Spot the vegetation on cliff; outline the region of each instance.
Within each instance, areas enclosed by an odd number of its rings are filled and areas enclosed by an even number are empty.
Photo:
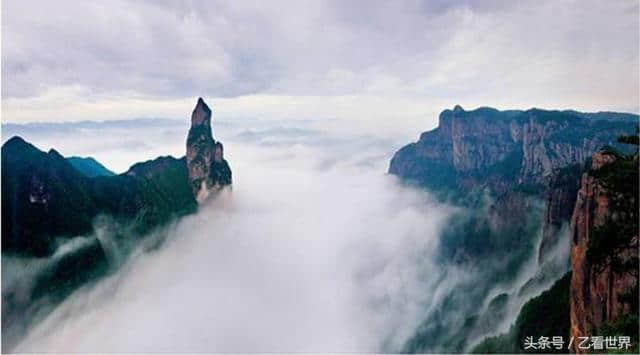
[[[613,273],[630,277],[631,283],[627,285],[627,290],[620,295],[617,300],[626,312],[616,319],[608,320],[593,330],[595,334],[605,336],[630,336],[633,347],[630,352],[637,353],[640,347],[638,334],[640,330],[638,281],[639,273],[638,245],[639,219],[639,164],[637,147],[638,143],[638,135],[619,137],[620,142],[637,146],[633,154],[623,154],[612,148],[607,148],[606,153],[613,157],[613,161],[595,170],[589,172],[603,186],[608,199],[608,205],[609,211],[603,224],[592,229],[586,256],[592,267],[592,272],[598,274],[609,268]]]
[[[567,344],[561,349],[552,348],[541,351],[529,349],[525,349],[524,340],[531,335],[536,343],[541,335],[550,339],[561,335],[563,341],[568,342],[570,325],[569,308],[569,293],[571,277],[570,271],[559,280],[548,290],[533,298],[524,305],[515,322],[507,333],[487,338],[473,348],[472,353],[521,353],[532,352],[555,353],[567,353]]]
[[[135,164],[124,174],[115,175],[93,159],[81,158],[65,158],[52,148],[47,154],[16,135],[2,146],[2,291],[2,347],[11,347],[27,329],[35,324],[78,287],[99,279],[119,267],[133,249],[143,241],[145,249],[156,247],[165,237],[165,231],[159,228],[182,216],[197,211],[198,205],[192,187],[194,170],[189,170],[186,157],[178,159],[168,156]],[[208,177],[213,179],[220,187],[231,183],[231,170],[222,156],[222,144],[209,140],[199,146],[209,152]],[[191,144],[187,141],[187,152],[193,152]],[[197,107],[207,107],[200,98]],[[207,121],[206,128],[211,137],[211,129]],[[34,270],[25,276],[25,268]],[[18,272],[21,277],[9,277]]]
[[[92,233],[95,218],[100,215],[108,215],[118,222],[125,223],[136,221],[137,231],[143,233],[170,220],[172,216],[178,216],[194,211],[196,206],[195,200],[189,191],[185,159],[162,158],[142,164],[135,165],[126,173],[121,175],[88,177],[77,170],[55,150],[45,153],[18,137],[14,137],[5,143],[2,148],[2,252],[6,252],[39,256],[51,255],[62,240]]]
[[[436,189],[448,188],[468,190],[479,186],[498,192],[520,185],[539,191],[545,177],[550,175],[554,169],[562,168],[572,164],[583,162],[604,145],[611,145],[622,150],[626,148],[615,139],[620,135],[632,133],[637,125],[638,115],[607,112],[591,113],[534,109],[524,111],[514,110],[500,111],[486,106],[473,110],[465,110],[457,106],[452,110],[444,110],[439,117],[439,124],[436,129],[422,133],[419,140],[403,147],[392,158],[389,168],[390,173],[424,186]]]
[[[89,157],[84,158],[82,157],[70,157],[66,159],[74,168],[86,176],[90,177],[101,176],[112,176],[117,175],[105,167],[93,158]]]
[[[637,151],[632,154],[623,154],[612,148],[607,148],[606,153],[612,156],[614,161],[588,173],[597,179],[600,185],[604,187],[609,202],[608,206],[609,212],[604,223],[593,230],[590,236],[587,257],[591,263],[596,268],[596,272],[602,270],[607,266],[611,266],[615,272],[626,272],[638,277],[638,257],[636,256],[623,260],[619,257],[627,250],[638,250],[638,233],[639,227],[638,222],[640,205],[638,197],[639,189],[638,182],[639,174],[638,155]],[[618,141],[638,145],[636,136],[622,136]]]
[[[457,106],[452,110],[445,110],[440,115],[437,129],[422,133],[419,140],[400,149],[390,163],[389,172],[408,182],[430,189],[438,197],[462,208],[456,215],[441,238],[441,262],[454,264],[466,269],[495,270],[483,277],[493,285],[507,285],[522,268],[523,261],[538,253],[538,272],[514,293],[518,295],[545,287],[565,273],[568,268],[568,248],[561,243],[567,242],[568,228],[580,183],[580,178],[593,153],[605,145],[612,146],[624,153],[631,151],[616,137],[636,131],[638,115],[607,112],[587,113],[533,109],[525,111],[500,111],[485,107],[469,111]],[[407,343],[405,351],[464,351],[467,345],[487,334],[487,328],[480,320],[489,317],[487,310],[469,309],[469,317],[455,323],[441,324],[449,309],[461,308],[453,295],[440,304],[441,312],[426,320]],[[513,340],[523,334],[516,329],[537,331],[532,336],[547,336],[546,332],[530,310],[536,309],[535,302],[524,308],[510,338],[499,337],[491,343],[494,352],[518,352],[520,344]],[[548,336],[569,336],[569,277],[563,279],[566,296],[556,287],[553,299],[546,293],[537,300],[557,310],[562,320],[554,321],[548,312],[541,312],[540,322],[554,322],[563,331]],[[477,281],[475,288],[456,290],[470,298],[485,300],[487,286]],[[492,311],[494,323],[506,319],[498,306]],[[490,260],[501,260],[500,268],[490,265]]]

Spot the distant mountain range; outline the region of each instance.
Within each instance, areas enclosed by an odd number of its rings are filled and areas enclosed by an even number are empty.
[[[638,319],[637,221],[638,201],[638,115],[612,112],[584,113],[573,111],[551,111],[538,109],[501,111],[487,107],[467,111],[458,106],[440,113],[438,128],[421,134],[419,140],[400,149],[391,159],[389,172],[409,183],[428,188],[442,198],[466,208],[464,213],[453,218],[441,245],[446,262],[469,267],[492,269],[487,260],[500,260],[507,265],[492,272],[502,273],[491,278],[494,283],[509,282],[531,252],[538,254],[538,273],[513,294],[501,294],[491,300],[486,310],[470,307],[452,295],[436,316],[428,318],[406,345],[405,352],[449,352],[471,351],[478,340],[488,335],[489,325],[502,321],[509,303],[528,290],[547,283],[573,264],[573,273],[561,279],[551,289],[526,304],[509,333],[486,341],[474,348],[480,352],[523,352],[523,336],[576,336],[605,334],[622,319],[628,324],[632,315],[630,336],[634,334],[637,347]],[[593,262],[584,259],[587,255],[602,254],[603,240],[594,245],[592,236],[597,232],[608,234],[602,238],[618,240],[618,247],[608,247],[608,257],[631,267],[623,271],[611,269],[596,270]],[[444,323],[447,308],[468,307],[469,317],[461,324]],[[569,248],[566,233],[572,235],[571,258],[563,259],[553,250]],[[622,210],[607,205],[606,201],[624,196],[628,206]],[[598,180],[604,170],[618,182],[616,186]],[[488,295],[476,289],[465,290],[468,299],[477,296],[480,300]],[[601,232],[604,221],[612,219],[608,233]],[[608,299],[603,312],[594,299]],[[542,237],[539,247],[535,241],[541,229]],[[635,211],[635,220],[628,215],[630,209]],[[614,283],[607,287],[606,280]]]

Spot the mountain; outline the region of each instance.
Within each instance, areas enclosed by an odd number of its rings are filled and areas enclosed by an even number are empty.
[[[91,180],[72,167],[68,161],[53,149],[46,153],[29,144],[19,137],[12,137],[2,147],[2,251],[26,253],[38,256],[48,255],[55,250],[55,236],[71,236],[89,233],[91,229],[91,220],[98,212],[96,204],[91,195]]]
[[[420,184],[437,188],[450,187],[466,189],[477,187],[487,187],[499,192],[518,184],[540,185],[556,169],[583,162],[605,144],[623,148],[616,140],[618,136],[634,130],[638,122],[638,115],[618,113],[581,113],[574,111],[550,111],[538,109],[501,111],[486,106],[469,112],[457,105],[453,110],[444,110],[439,117],[439,126],[434,130],[422,133],[419,140],[400,149],[392,158],[389,169],[389,173]]]
[[[132,165],[124,174],[115,175],[91,158],[65,158],[55,150],[44,152],[19,137],[12,137],[1,147],[2,203],[2,260],[31,260],[34,264],[32,276],[12,277],[12,270],[3,263],[2,272],[2,346],[6,349],[14,345],[24,331],[72,292],[80,286],[105,275],[119,266],[117,259],[125,257],[138,244],[150,235],[155,238],[151,232],[182,216],[197,211],[197,192],[192,189],[194,181],[201,178],[197,171],[188,167],[187,158],[161,157]],[[199,151],[211,152],[212,159],[200,167],[207,172],[205,185],[210,193],[231,184],[231,170],[222,156],[222,144],[211,140],[197,142]],[[196,123],[195,130],[211,137],[210,126]],[[207,107],[203,100],[199,99],[195,112]],[[187,141],[187,151],[193,151],[193,140]]]
[[[406,181],[430,188],[434,191],[462,197],[467,205],[479,191],[488,192],[497,199],[484,220],[473,223],[489,225],[492,234],[510,229],[507,234],[514,235],[523,220],[527,220],[529,209],[517,207],[532,205],[531,197],[545,199],[542,247],[539,251],[539,259],[542,263],[557,242],[562,229],[569,221],[578,189],[579,177],[592,154],[604,146],[610,146],[622,151],[629,151],[629,147],[617,141],[618,136],[634,132],[638,125],[638,115],[611,112],[583,113],[575,111],[553,111],[537,109],[500,111],[489,107],[468,111],[457,105],[453,110],[444,110],[439,117],[439,126],[434,130],[422,133],[418,142],[407,145],[397,151],[390,162],[389,173],[400,177]]]
[[[202,179],[201,172],[206,172],[205,186],[210,190],[218,189],[231,183],[231,171],[227,162],[222,157],[222,144],[211,139],[210,117],[211,112],[202,99],[198,99],[194,115],[205,109],[209,114],[202,120],[193,122],[187,143],[191,166],[187,165],[187,158],[162,157],[142,163],[134,164],[126,173],[115,175],[91,158],[74,158],[66,159],[53,149],[45,153],[19,137],[10,138],[2,147],[2,251],[44,256],[52,253],[58,244],[58,240],[91,233],[95,217],[105,214],[122,223],[136,220],[136,231],[142,234],[179,216],[195,211],[198,192],[191,188]],[[193,139],[194,132],[198,132],[209,140]]]
[[[153,227],[169,221],[172,216],[178,216],[194,211],[196,204],[192,195],[188,193],[188,182],[184,160],[160,158],[146,163],[145,168],[147,174],[135,174],[138,169],[136,165],[123,175],[88,177],[73,167],[70,162],[53,149],[46,154],[18,137],[13,137],[2,146],[2,251],[41,256],[50,255],[65,238],[91,234],[96,216],[103,214],[113,217],[115,221],[123,223],[136,220],[138,232],[143,233]]]
[[[76,156],[67,158],[67,161],[77,170],[86,176],[90,177],[101,176],[112,176],[117,175],[109,170],[93,158],[89,157],[84,158],[82,157],[74,157]]]
[[[418,142],[406,145],[393,155],[388,172],[409,182],[430,188],[436,192],[462,197],[465,205],[482,202],[482,192],[487,192],[496,198],[488,213],[469,223],[464,229],[482,227],[492,236],[504,232],[509,235],[517,235],[533,206],[533,199],[546,199],[542,213],[545,219],[542,246],[539,257],[542,263],[556,243],[563,225],[568,224],[575,199],[579,177],[586,162],[599,148],[609,145],[623,151],[630,149],[617,141],[617,136],[634,132],[638,124],[638,115],[611,112],[583,113],[575,111],[550,111],[538,109],[501,111],[487,107],[467,111],[458,105],[452,110],[444,110],[439,117],[439,126],[434,130],[422,133]],[[458,255],[465,256],[470,252],[456,247]],[[510,243],[502,241],[496,241],[508,247]],[[490,249],[497,245],[486,245]]]
[[[579,188],[572,211],[571,232],[571,259],[572,270],[549,290],[527,302],[508,333],[486,339],[472,350],[478,353],[522,352],[522,341],[528,335],[533,334],[550,337],[561,336],[565,339],[595,336],[630,336],[632,346],[625,352],[638,353],[639,310],[638,299],[638,183],[639,175],[638,153],[624,155],[610,149],[594,153],[589,166],[579,179]],[[569,349],[567,342],[562,349],[552,349],[546,351],[566,353],[568,349],[576,353],[586,352],[575,341]]]
[[[638,115],[610,112],[588,113],[534,109],[500,111],[486,106],[469,112],[457,105],[453,110],[444,110],[439,117],[439,125],[436,129],[422,133],[418,141],[400,149],[390,161],[389,172],[408,183],[427,188],[438,197],[462,208],[460,212],[454,213],[440,240],[439,251],[443,265],[464,270],[475,279],[459,287],[436,306],[440,311],[430,314],[402,349],[408,352],[437,351],[447,352],[469,351],[474,342],[487,336],[492,326],[503,321],[508,309],[519,309],[527,299],[547,288],[569,270],[568,239],[571,219],[580,187],[580,177],[591,163],[591,156],[605,145],[627,153],[632,149],[617,140],[618,136],[637,132]],[[519,285],[516,277],[532,256],[537,256],[536,273]],[[456,293],[464,293],[468,299],[486,300],[484,309],[470,306]],[[511,291],[495,296],[489,295],[490,285],[500,288],[514,287]],[[460,321],[445,320],[452,309],[469,317]]]

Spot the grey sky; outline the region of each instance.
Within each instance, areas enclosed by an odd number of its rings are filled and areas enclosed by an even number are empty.
[[[364,115],[376,122],[392,117],[401,120],[432,114],[457,103],[469,106],[487,105],[502,108],[522,108],[535,107],[638,111],[638,1],[379,1],[278,1],[260,2],[170,1],[26,1],[8,0],[2,2],[2,104],[4,122],[123,118],[135,116],[184,116],[197,96],[213,99],[214,105],[228,115],[321,116],[361,119]]]

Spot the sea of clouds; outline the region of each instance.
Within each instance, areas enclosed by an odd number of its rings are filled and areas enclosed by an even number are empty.
[[[96,284],[79,289],[36,326],[26,332],[14,351],[29,352],[362,352],[400,351],[424,320],[461,284],[467,286],[482,274],[446,267],[436,261],[441,232],[460,208],[436,200],[429,192],[405,185],[385,172],[394,150],[407,142],[406,135],[393,136],[361,134],[356,130],[326,129],[326,121],[277,121],[239,120],[232,122],[214,122],[215,136],[225,143],[225,156],[233,171],[233,186],[192,214],[162,230],[164,243],[151,251],[141,248],[118,265],[118,271]],[[188,122],[169,120],[138,120],[117,122],[3,126],[3,141],[18,133],[44,151],[53,147],[65,156],[92,156],[119,174],[135,162],[169,154],[183,156]],[[447,316],[458,323],[469,316],[467,307]],[[529,263],[521,279],[535,273],[536,263]],[[485,300],[476,300],[478,310]]]

